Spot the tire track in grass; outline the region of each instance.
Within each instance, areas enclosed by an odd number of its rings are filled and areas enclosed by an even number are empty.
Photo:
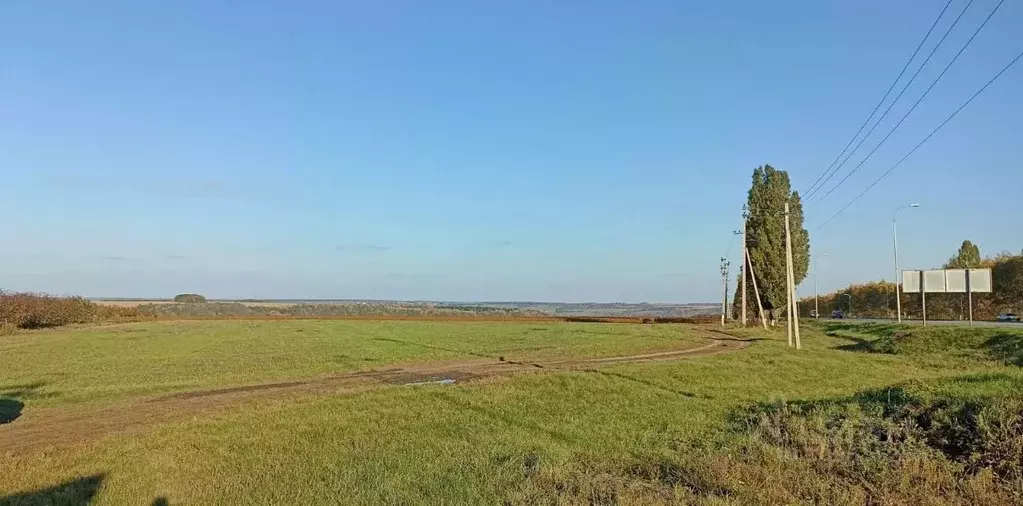
[[[0,427],[0,452],[24,453],[91,441],[115,434],[138,432],[164,422],[184,419],[235,405],[247,400],[275,397],[283,393],[319,395],[352,394],[372,389],[453,379],[457,382],[469,382],[483,378],[527,373],[544,374],[571,371],[595,372],[600,366],[678,360],[739,351],[753,342],[722,333],[695,328],[694,332],[708,340],[708,344],[699,347],[645,354],[549,361],[523,362],[491,358],[430,362],[386,369],[355,372],[323,377],[182,392],[133,400],[127,403],[92,410],[72,408],[50,408],[25,412],[18,420]]]

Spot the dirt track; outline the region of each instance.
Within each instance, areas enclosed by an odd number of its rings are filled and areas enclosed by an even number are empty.
[[[730,337],[723,333],[703,330],[709,343],[698,347],[649,354],[556,361],[522,362],[497,358],[434,362],[387,369],[348,373],[302,380],[247,385],[225,388],[183,392],[136,400],[126,404],[101,409],[78,411],[66,408],[51,408],[27,412],[15,421],[0,427],[0,452],[25,453],[57,446],[93,440],[112,434],[138,431],[165,421],[187,418],[196,414],[208,412],[247,400],[289,393],[325,394],[352,393],[389,385],[402,385],[452,379],[459,383],[481,378],[533,372],[580,370],[615,364],[677,360],[739,350],[749,345],[750,341]]]

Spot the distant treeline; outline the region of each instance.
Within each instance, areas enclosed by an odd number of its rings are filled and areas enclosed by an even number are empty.
[[[138,311],[144,314],[166,317],[170,316],[183,317],[250,316],[313,317],[378,316],[465,316],[478,315],[501,316],[544,316],[545,313],[508,308],[498,308],[479,306],[446,306],[440,307],[430,304],[404,303],[328,303],[277,305],[244,304],[239,302],[207,302],[204,303],[145,304],[138,306]]]
[[[1000,312],[1014,312],[1018,314],[1023,310],[1023,254],[1016,255],[1005,253],[993,257],[980,260],[972,267],[988,268],[992,269],[993,293],[973,293],[973,318],[980,320],[993,320]],[[856,317],[873,318],[896,318],[895,284],[881,281],[863,284],[855,284],[835,292],[821,295],[819,301],[821,316],[828,316],[837,309]],[[960,320],[969,319],[967,293],[927,293],[926,298],[928,319]],[[902,294],[901,303],[903,318],[918,319],[922,316],[921,294]],[[801,316],[809,316],[814,307],[814,297],[800,299],[799,308]]]

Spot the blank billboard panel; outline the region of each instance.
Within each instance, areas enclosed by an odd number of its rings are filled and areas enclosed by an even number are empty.
[[[955,293],[965,293],[967,290],[966,275],[966,269],[950,269],[945,271],[945,291]]]
[[[903,293],[920,293],[920,271],[914,270],[903,271],[902,289]]]
[[[992,292],[993,287],[991,271],[990,269],[970,269],[969,273],[970,279],[970,288],[971,292]]]
[[[941,293],[946,291],[945,282],[945,274],[944,270],[925,270],[923,273],[923,287],[925,292],[930,293]]]

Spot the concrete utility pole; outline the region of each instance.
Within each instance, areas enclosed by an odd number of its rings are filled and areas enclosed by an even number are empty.
[[[749,269],[750,278],[752,282],[755,295],[760,316],[764,330],[768,329],[766,317],[762,304],[759,292],[751,259],[748,250],[744,251],[746,264],[748,265]]]
[[[794,344],[798,350],[801,348],[798,317],[798,308],[796,305],[796,300],[793,259],[791,243],[790,220],[790,213],[788,201],[784,205],[786,241],[786,255],[787,271],[788,311],[789,323],[788,327],[789,333],[789,344],[792,345],[794,336]]]
[[[728,275],[728,271],[729,263],[726,258],[722,257],[720,269],[722,275],[723,287],[723,297],[722,308],[721,325],[724,326],[726,321],[727,309],[727,297]]]
[[[895,270],[896,301],[897,311],[897,319],[901,324],[902,318],[901,309],[900,284],[901,280],[898,256],[897,235],[897,230],[896,219],[898,211],[905,209],[919,207],[918,203],[917,203],[897,208],[893,213],[893,240],[894,248]]]
[[[747,224],[749,215],[746,204],[743,207],[743,225],[741,237],[743,242],[742,246],[743,252],[743,268],[741,270],[741,323],[744,328],[747,323],[746,280],[748,273],[746,266],[748,257],[747,250]]]

